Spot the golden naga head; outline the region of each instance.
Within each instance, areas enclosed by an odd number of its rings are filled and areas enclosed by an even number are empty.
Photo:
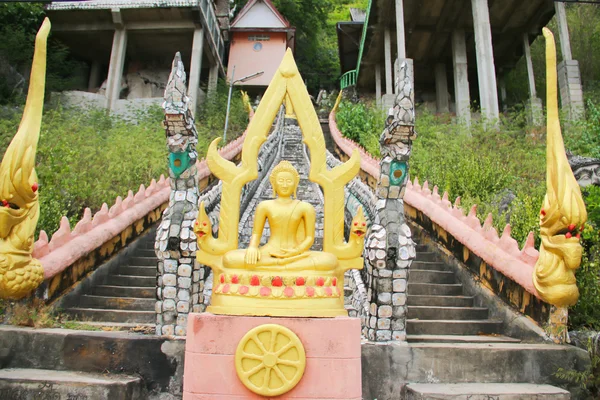
[[[579,232],[583,227],[587,219],[587,213],[580,189],[568,162],[564,146],[558,114],[556,48],[553,33],[545,27],[543,31],[546,41],[547,79],[547,190],[543,207],[540,212],[540,233],[542,241],[539,258],[536,264],[533,277],[533,282],[541,298],[548,303],[560,307],[572,305],[577,302],[579,295],[574,272],[580,265],[582,254]]]
[[[37,35],[28,95],[24,112],[18,131],[8,147],[0,166],[0,234],[0,298],[15,299],[22,298],[38,287],[43,280],[43,270],[39,262],[32,258],[34,235],[39,216],[38,181],[35,169],[35,157],[41,126],[45,86],[47,38],[50,30],[50,22],[46,17]]]
[[[365,236],[367,231],[367,222],[361,205],[357,210],[357,214],[353,218],[350,228],[350,240],[355,239],[364,241]]]

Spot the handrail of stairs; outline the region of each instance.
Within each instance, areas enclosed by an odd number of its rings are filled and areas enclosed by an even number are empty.
[[[105,202],[94,216],[89,208],[85,209],[83,216],[72,231],[66,215],[62,217],[59,229],[50,237],[42,230],[34,245],[33,256],[40,261],[44,270],[44,279],[50,287],[55,286],[50,281],[78,261],[107,244],[112,240],[117,239],[132,226],[138,235],[143,228],[143,224],[136,226],[141,219],[148,217],[153,222],[157,221],[168,204],[171,188],[168,180],[162,174],[159,181],[153,179],[147,189],[142,183],[136,195],[130,190],[126,198],[117,197],[114,204],[109,208]],[[227,160],[232,160],[241,152],[247,129],[242,135],[219,150],[220,154]],[[204,159],[197,162],[199,182],[208,181],[211,174]],[[47,288],[43,298],[55,297],[48,294]],[[249,109],[249,119],[253,118],[253,111]],[[76,278],[81,278],[82,274]]]
[[[435,223],[452,235],[474,254],[478,256],[493,268],[511,279],[523,287],[526,291],[539,298],[539,295],[533,284],[533,271],[539,256],[538,250],[534,248],[534,235],[530,233],[524,246],[520,250],[516,240],[511,237],[511,227],[508,223],[500,237],[493,225],[491,213],[482,225],[476,215],[476,206],[473,206],[466,216],[460,206],[460,198],[456,199],[454,205],[449,201],[447,191],[440,197],[437,186],[430,191],[428,181],[421,186],[416,178],[413,183],[408,182],[404,199],[406,204],[422,212]],[[379,175],[379,160],[370,155],[367,151],[353,141],[343,136],[336,124],[336,108],[334,107],[329,116],[330,131],[333,139],[339,149],[349,156],[355,148],[361,152],[361,169],[376,180]]]

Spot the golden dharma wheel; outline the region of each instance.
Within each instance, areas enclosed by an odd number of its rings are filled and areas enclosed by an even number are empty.
[[[279,396],[293,389],[303,376],[306,364],[306,357],[304,348],[301,341],[295,333],[283,326],[275,324],[265,324],[252,329],[241,339],[237,347],[235,356],[236,372],[242,383],[251,391],[262,396]]]

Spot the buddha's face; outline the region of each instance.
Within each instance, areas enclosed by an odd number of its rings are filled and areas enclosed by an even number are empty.
[[[296,180],[294,176],[291,172],[282,171],[277,174],[274,181],[274,189],[276,193],[279,197],[290,197],[295,191],[297,184]]]

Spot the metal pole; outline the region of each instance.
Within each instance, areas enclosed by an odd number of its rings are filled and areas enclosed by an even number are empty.
[[[231,102],[232,92],[234,81],[235,65],[234,65],[232,70],[232,74],[230,80],[230,84],[228,98],[226,116],[224,131],[223,136],[223,143],[227,142],[226,141],[226,138],[228,126],[228,122]]]

